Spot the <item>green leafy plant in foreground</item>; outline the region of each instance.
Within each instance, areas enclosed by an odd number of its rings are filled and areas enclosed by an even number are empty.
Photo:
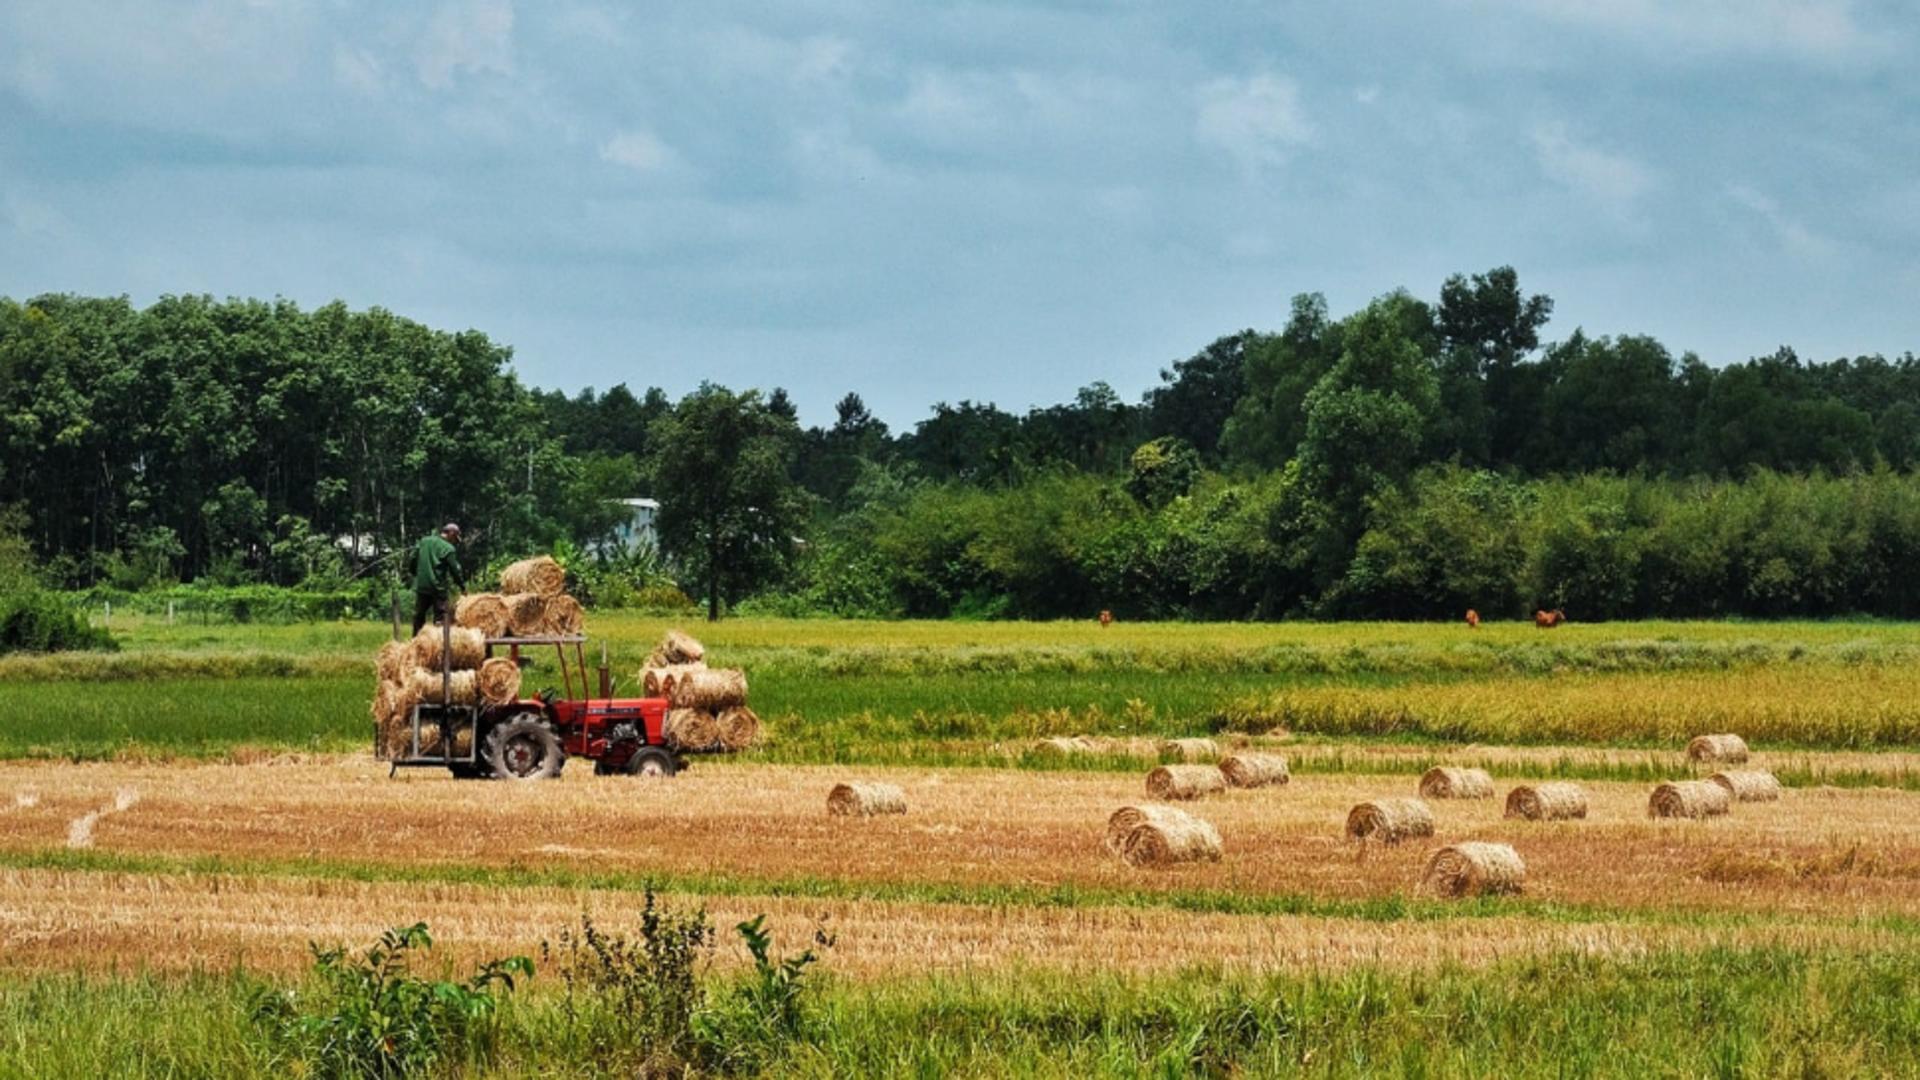
[[[262,994],[254,1007],[255,1020],[288,1042],[318,1075],[329,1077],[398,1077],[412,1075],[454,1058],[482,1062],[490,1058],[498,1042],[498,1011],[502,1000],[515,989],[515,976],[532,977],[533,963],[524,956],[487,961],[466,983],[421,978],[411,971],[414,955],[433,946],[425,922],[386,931],[377,943],[356,955],[343,948],[311,947],[319,987],[308,1001],[295,991]]]

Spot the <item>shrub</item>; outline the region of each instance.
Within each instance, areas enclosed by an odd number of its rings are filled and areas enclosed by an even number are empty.
[[[89,625],[83,617],[51,593],[27,591],[0,597],[0,654],[11,652],[55,652],[71,650],[115,650],[117,646],[108,630]]]
[[[430,949],[432,942],[425,923],[386,931],[378,942],[357,956],[345,950],[311,946],[318,989],[307,1002],[297,992],[265,993],[254,1003],[256,1020],[290,1045],[320,1075],[330,1077],[395,1077],[411,1075],[461,1058],[480,1064],[490,1059],[498,1041],[498,994],[512,993],[515,976],[532,976],[532,962],[523,956],[489,961],[464,983],[419,978],[409,970],[416,951]]]
[[[591,1061],[632,1074],[657,1075],[687,1068],[696,1058],[694,1016],[705,1000],[697,970],[714,945],[713,929],[703,909],[682,913],[663,908],[650,888],[644,896],[638,941],[603,931],[583,913],[579,931],[563,930],[556,945],[542,943],[542,960],[554,960],[564,984],[564,1013],[570,1042],[585,1049]]]

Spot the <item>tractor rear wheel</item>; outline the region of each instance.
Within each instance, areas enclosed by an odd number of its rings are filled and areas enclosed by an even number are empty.
[[[626,770],[629,775],[648,777],[672,777],[677,771],[677,763],[669,752],[659,747],[648,746],[640,749],[627,761]]]
[[[495,726],[488,735],[484,751],[485,762],[494,776],[506,779],[542,779],[558,777],[566,758],[559,739],[544,720],[532,713],[520,713]]]

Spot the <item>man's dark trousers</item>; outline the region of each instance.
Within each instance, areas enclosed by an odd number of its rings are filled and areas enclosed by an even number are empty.
[[[449,621],[448,598],[442,594],[416,591],[416,599],[413,616],[413,631],[416,636],[431,617],[436,624]]]

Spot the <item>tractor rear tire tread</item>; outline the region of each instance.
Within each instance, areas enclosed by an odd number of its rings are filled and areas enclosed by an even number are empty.
[[[558,737],[547,722],[533,713],[521,713],[497,725],[488,733],[483,756],[489,771],[497,778],[524,780],[557,778],[564,766],[565,754]]]

